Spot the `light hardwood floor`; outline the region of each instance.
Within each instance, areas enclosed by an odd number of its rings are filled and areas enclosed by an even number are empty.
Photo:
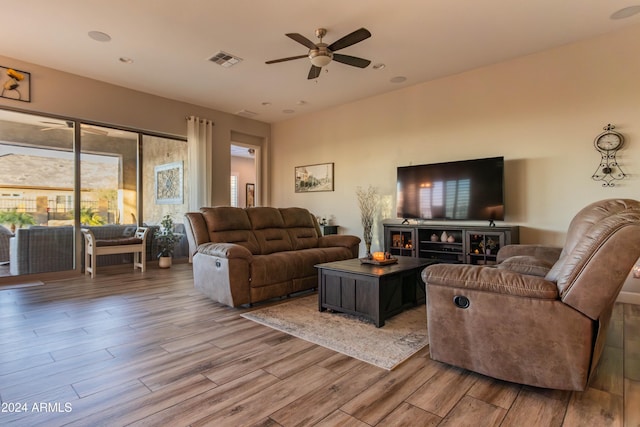
[[[25,287],[0,287],[0,425],[35,426],[41,425],[172,426],[292,426],[296,425],[349,426],[640,426],[640,306],[616,304],[607,346],[590,389],[582,393],[538,389],[500,381],[431,361],[426,348],[393,371],[386,371],[241,318],[242,310],[227,308],[205,298],[193,288],[190,264],[179,264],[166,271],[151,267],[144,273],[121,268],[102,271],[95,279],[81,277]]]

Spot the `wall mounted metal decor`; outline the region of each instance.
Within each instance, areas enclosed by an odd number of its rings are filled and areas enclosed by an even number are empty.
[[[0,97],[27,102],[31,102],[30,93],[30,79],[31,81],[30,73],[12,68],[0,66]]]
[[[183,180],[183,165],[182,161],[159,165],[154,167],[155,177],[155,200],[156,204],[183,204],[183,189],[184,185]]]
[[[602,186],[607,187],[611,187],[615,186],[614,181],[624,179],[626,176],[617,162],[616,155],[617,151],[624,145],[624,136],[615,130],[615,126],[609,124],[603,128],[604,132],[600,133],[594,140],[594,145],[596,149],[601,155],[600,163],[592,176],[592,179],[603,182]]]

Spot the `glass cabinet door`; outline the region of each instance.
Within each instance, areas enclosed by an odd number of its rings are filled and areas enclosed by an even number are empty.
[[[500,232],[490,233],[470,230],[466,232],[467,240],[467,263],[481,265],[495,265],[497,252],[504,244],[504,233]]]
[[[386,243],[387,241],[387,246],[386,250],[395,256],[414,256],[414,244],[415,238],[413,229],[389,228]]]

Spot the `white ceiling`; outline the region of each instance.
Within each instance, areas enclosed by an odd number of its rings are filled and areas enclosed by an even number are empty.
[[[640,4],[639,0],[402,0],[104,0],[32,0],[5,5],[0,29],[0,54],[122,86],[235,114],[244,109],[256,113],[255,120],[277,122],[303,114],[569,43],[640,23],[640,14],[618,20],[609,19],[611,14],[625,7]],[[339,51],[344,54],[370,59],[373,63],[364,70],[332,61],[317,80],[306,80],[310,65],[306,58],[266,66],[265,61],[308,53],[306,48],[286,37],[284,33],[299,33],[315,42],[315,29],[321,26],[329,31],[324,41],[330,43],[361,27],[368,28],[373,37]],[[221,50],[242,58],[242,62],[230,68],[224,68],[207,60]],[[109,42],[95,41],[88,36],[88,31],[101,31],[112,36]],[[391,79],[398,76],[407,77],[403,83],[391,83]],[[131,65],[119,62],[120,56],[134,59]],[[387,64],[382,70],[373,70],[372,64]]]

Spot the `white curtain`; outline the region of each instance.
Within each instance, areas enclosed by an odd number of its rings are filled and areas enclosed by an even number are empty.
[[[213,121],[190,116],[187,120],[188,165],[189,199],[188,207],[191,212],[197,211],[202,207],[211,206],[211,186],[212,176],[210,168],[207,167],[208,161],[211,157],[212,149]]]

